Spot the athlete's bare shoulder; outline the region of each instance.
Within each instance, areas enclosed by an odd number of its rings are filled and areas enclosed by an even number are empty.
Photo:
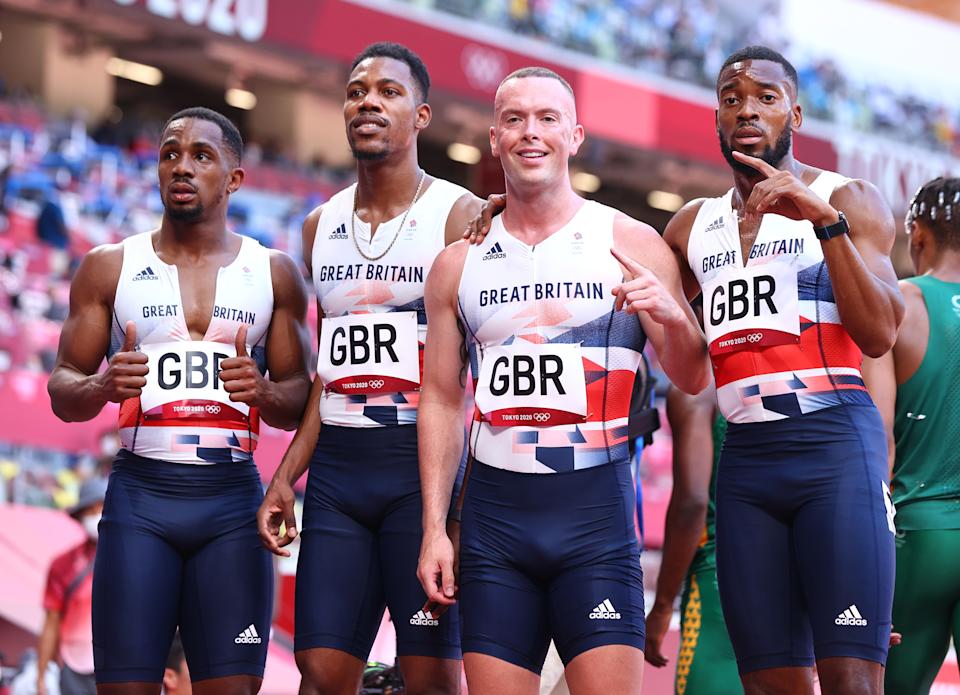
[[[301,245],[303,261],[309,273],[312,273],[312,256],[315,237],[323,210],[325,204],[321,204],[314,208],[305,218],[301,228]]]
[[[675,261],[669,248],[656,230],[648,224],[638,220],[618,211],[614,220],[614,244],[617,249],[654,271],[659,275],[671,265],[675,265]]]
[[[108,304],[112,305],[122,269],[124,252],[122,243],[99,245],[88,252],[81,261],[71,283],[71,293],[78,296],[95,297]]]
[[[445,230],[445,244],[450,245],[461,238],[470,221],[480,214],[484,202],[472,193],[468,192],[456,200],[448,215]]]
[[[693,225],[703,205],[707,199],[702,197],[688,202],[678,210],[670,220],[665,228],[663,237],[665,242],[677,253],[685,255]]]

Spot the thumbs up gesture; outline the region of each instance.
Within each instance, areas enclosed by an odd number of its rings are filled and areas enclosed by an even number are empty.
[[[145,354],[137,350],[136,322],[128,321],[125,327],[125,337],[124,342],[119,351],[110,358],[107,369],[99,376],[99,384],[105,400],[112,402],[121,402],[127,399],[139,397],[143,388],[146,384],[146,376],[149,370],[147,365],[148,359]]]
[[[235,338],[236,356],[223,360],[220,364],[220,373],[219,377],[231,401],[245,403],[251,406],[256,406],[262,402],[267,390],[267,383],[254,361],[248,354],[246,342],[248,330],[248,325],[240,325]]]

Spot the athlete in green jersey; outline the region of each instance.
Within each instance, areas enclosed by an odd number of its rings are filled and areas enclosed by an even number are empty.
[[[887,695],[919,695],[928,692],[944,660],[951,636],[960,643],[960,397],[956,394],[960,378],[960,178],[938,178],[924,185],[913,198],[906,219],[911,256],[918,275],[899,283],[906,303],[906,315],[894,348],[885,357],[866,361],[864,376],[896,446],[890,446],[892,469],[892,498],[896,508],[897,558],[893,622],[903,637],[902,645],[889,653],[884,688]]]
[[[674,601],[685,578],[685,587],[681,604],[681,641],[676,670],[675,691],[678,695],[742,695],[743,690],[735,658],[722,615],[717,584],[715,558],[714,493],[717,462],[727,423],[717,412],[715,390],[710,388],[696,396],[690,396],[672,387],[667,397],[667,414],[673,436],[673,488],[668,508],[662,560],[653,608],[647,618],[646,660],[656,667],[664,666],[668,660],[662,653],[662,643],[671,619]]]

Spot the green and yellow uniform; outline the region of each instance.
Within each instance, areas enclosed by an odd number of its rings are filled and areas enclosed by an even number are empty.
[[[921,290],[929,319],[930,330],[926,352],[916,373],[897,389],[894,429],[896,452],[891,491],[896,511],[896,580],[893,614],[894,630],[903,634],[903,643],[889,651],[884,690],[889,695],[917,695],[928,692],[943,662],[951,637],[960,644],[960,398],[956,392],[960,379],[960,285],[925,276],[909,279]]]
[[[710,493],[703,537],[689,569],[681,604],[681,640],[676,673],[675,690],[678,695],[742,695],[743,691],[732,646],[724,623],[717,584],[715,544],[715,489],[717,466],[727,424],[725,419],[718,414],[713,424],[713,470],[710,483]]]

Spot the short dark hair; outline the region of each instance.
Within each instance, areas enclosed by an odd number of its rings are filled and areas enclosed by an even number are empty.
[[[960,249],[960,178],[950,177],[938,177],[926,183],[918,189],[909,204],[906,220],[907,225],[915,222],[923,225],[930,230],[937,244],[943,248]]]
[[[506,76],[500,83],[501,86],[511,79],[520,79],[534,77],[540,77],[558,80],[570,94],[574,97],[574,92],[568,81],[556,72],[548,68],[540,66],[531,66],[518,69]]]
[[[760,45],[750,45],[737,50],[726,58],[717,75],[717,81],[719,87],[719,77],[727,67],[735,63],[753,60],[763,60],[777,63],[782,66],[795,90],[798,89],[799,83],[797,71],[793,65],[780,53],[768,47]]]
[[[174,114],[165,122],[161,130],[161,138],[169,125],[176,120],[190,118],[209,121],[219,126],[222,134],[222,140],[224,144],[236,157],[238,164],[242,161],[243,147],[242,136],[234,123],[221,113],[205,107],[189,107]]]
[[[363,60],[380,57],[393,59],[403,62],[408,66],[417,86],[421,103],[426,102],[428,98],[430,86],[430,79],[428,71],[424,63],[420,57],[406,46],[393,42],[378,42],[368,46],[354,58],[350,68],[352,72]]]
[[[166,668],[176,671],[179,671],[185,657],[184,649],[182,643],[179,632],[176,632],[171,643],[171,647],[166,660]]]

